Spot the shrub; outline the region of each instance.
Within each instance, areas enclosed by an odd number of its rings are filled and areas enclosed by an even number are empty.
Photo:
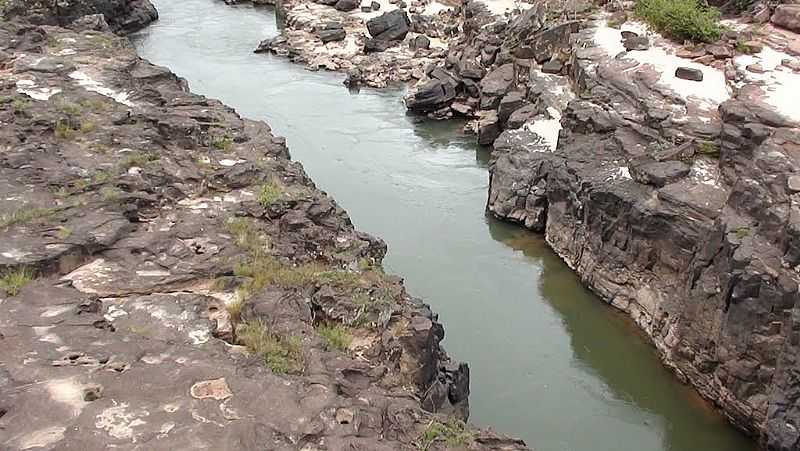
[[[32,270],[25,267],[6,271],[0,275],[0,288],[10,296],[14,296],[19,293],[22,287],[33,280],[34,274]]]
[[[0,215],[0,230],[10,227],[11,225],[27,223],[36,219],[52,215],[55,210],[47,208],[24,207],[17,210],[4,214]]]
[[[421,450],[428,450],[435,442],[443,442],[448,447],[457,447],[466,445],[473,440],[472,434],[467,429],[464,423],[455,419],[451,419],[446,424],[438,421],[432,421],[417,441],[417,448]]]
[[[642,18],[657,30],[666,36],[676,40],[687,40],[707,42],[716,41],[721,35],[722,29],[719,23],[720,13],[715,8],[702,6],[695,0],[636,0],[635,9],[636,14]]]
[[[69,121],[64,119],[57,120],[55,125],[54,132],[55,136],[60,139],[71,139],[75,134],[74,130],[69,123]]]
[[[261,186],[258,197],[258,201],[264,208],[268,207],[280,199],[284,192],[283,186],[277,181],[273,179]]]
[[[322,324],[317,328],[317,332],[325,339],[327,350],[335,349],[341,351],[346,351],[350,345],[353,338],[348,329],[341,325],[334,325]]]
[[[271,332],[267,326],[260,320],[249,320],[237,326],[236,331],[239,342],[245,346],[254,354],[258,355],[273,372],[278,374],[293,373],[302,371],[302,351],[300,341],[296,336],[283,337]]]

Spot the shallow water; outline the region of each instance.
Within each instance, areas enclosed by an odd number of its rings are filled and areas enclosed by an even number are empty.
[[[133,38],[142,56],[187,78],[194,92],[218,98],[248,117],[268,121],[278,134],[286,136],[294,159],[301,161],[313,179],[348,211],[357,227],[383,238],[388,243],[387,270],[404,275],[409,291],[430,303],[440,314],[447,333],[445,345],[452,357],[469,362],[472,376],[471,422],[523,438],[538,451],[752,451],[753,445],[661,366],[656,355],[629,320],[607,306],[581,286],[577,277],[546,247],[541,237],[485,217],[484,210],[488,182],[486,153],[460,132],[462,124],[421,122],[405,116],[399,90],[365,91],[353,96],[341,85],[342,74],[310,72],[276,57],[251,53],[260,40],[278,33],[273,11],[246,6],[230,7],[213,0],[154,0],[162,19]]]

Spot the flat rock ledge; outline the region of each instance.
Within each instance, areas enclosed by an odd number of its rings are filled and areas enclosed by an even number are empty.
[[[0,20],[0,449],[172,449],[379,450],[456,448],[526,450],[523,442],[462,425],[468,413],[469,373],[467,365],[450,360],[439,344],[445,333],[428,306],[406,294],[400,279],[383,273],[380,263],[387,249],[382,241],[354,229],[346,213],[307,177],[300,164],[291,161],[284,139],[272,134],[267,124],[244,119],[220,102],[190,93],[184,80],[139,58],[127,40],[103,31],[79,30]]]

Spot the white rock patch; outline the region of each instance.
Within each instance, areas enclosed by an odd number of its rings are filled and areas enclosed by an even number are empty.
[[[93,79],[88,75],[80,71],[75,71],[69,74],[69,77],[77,81],[79,85],[85,88],[86,90],[94,92],[110,98],[120,103],[132,107],[136,105],[129,100],[129,94],[125,92],[118,92],[104,86],[99,82]]]
[[[34,80],[25,79],[16,81],[17,93],[25,94],[36,100],[45,101],[54,95],[63,91],[59,88],[37,87]]]
[[[559,133],[562,127],[560,123],[561,113],[554,108],[548,106],[547,111],[550,116],[550,119],[537,119],[531,122],[526,123],[522,126],[526,130],[535,133],[541,138],[542,142],[548,146],[548,150],[552,152],[556,150],[558,142]]]
[[[624,57],[636,61],[639,65],[627,71],[635,71],[643,65],[649,65],[660,74],[659,84],[666,87],[685,100],[694,99],[707,109],[716,109],[719,104],[729,99],[731,94],[723,71],[697,63],[685,58],[678,57],[671,53],[674,49],[653,45],[649,50],[627,52]],[[622,43],[621,31],[632,31],[643,35],[646,31],[646,27],[634,21],[628,21],[618,30],[610,27],[605,23],[601,24],[596,30],[593,38],[594,42],[610,56],[615,56],[626,51]],[[699,70],[703,73],[703,81],[699,82],[677,78],[674,73],[678,67],[686,67]],[[655,36],[659,35],[650,33]]]
[[[800,95],[797,90],[800,85],[800,74],[795,73],[790,69],[782,64],[784,60],[797,60],[790,55],[765,46],[761,52],[753,55],[738,55],[734,60],[736,67],[744,77],[746,83],[757,83],[763,86],[765,94],[763,98],[764,102],[773,107],[780,113],[793,120],[800,121]],[[758,73],[747,70],[747,66],[758,64],[764,72]]]

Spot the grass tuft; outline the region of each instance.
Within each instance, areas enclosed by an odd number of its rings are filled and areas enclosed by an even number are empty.
[[[8,296],[16,296],[22,288],[34,278],[34,273],[31,269],[24,267],[15,269],[8,270],[0,274],[0,287]]]
[[[702,42],[713,42],[720,38],[722,32],[722,28],[719,22],[720,14],[717,9],[702,5],[696,0],[636,0],[635,7],[635,13],[660,32],[669,38],[680,41],[687,40]]]
[[[156,161],[161,157],[153,152],[146,152],[134,151],[126,154],[118,164],[121,171],[126,171],[133,167],[143,167],[152,161]]]
[[[44,208],[25,207],[2,215],[0,215],[0,229],[4,229],[16,224],[23,224],[28,223],[36,219],[46,217],[55,213],[54,209]]]
[[[264,208],[268,207],[279,200],[283,196],[285,189],[277,180],[273,179],[261,186],[258,196],[258,201]]]
[[[55,124],[54,131],[55,136],[59,139],[67,140],[72,139],[75,135],[75,131],[70,125],[68,120],[62,119],[58,119]]]
[[[211,142],[212,147],[225,152],[229,151],[232,147],[234,142],[232,138],[226,134],[225,135],[212,137]]]
[[[326,340],[326,347],[329,351],[335,349],[341,351],[346,351],[349,347],[353,338],[351,333],[346,327],[339,325],[322,324],[317,329],[318,334]]]
[[[434,443],[443,442],[446,446],[451,447],[464,446],[471,442],[474,438],[463,422],[455,419],[451,419],[444,423],[437,421],[432,421],[417,441],[417,448],[421,450],[428,450]]]
[[[275,373],[279,374],[296,373],[301,372],[303,368],[301,343],[298,337],[294,336],[283,337],[271,332],[267,326],[261,320],[249,320],[237,325],[236,332],[239,343],[245,346],[253,353],[261,357],[269,368]]]

